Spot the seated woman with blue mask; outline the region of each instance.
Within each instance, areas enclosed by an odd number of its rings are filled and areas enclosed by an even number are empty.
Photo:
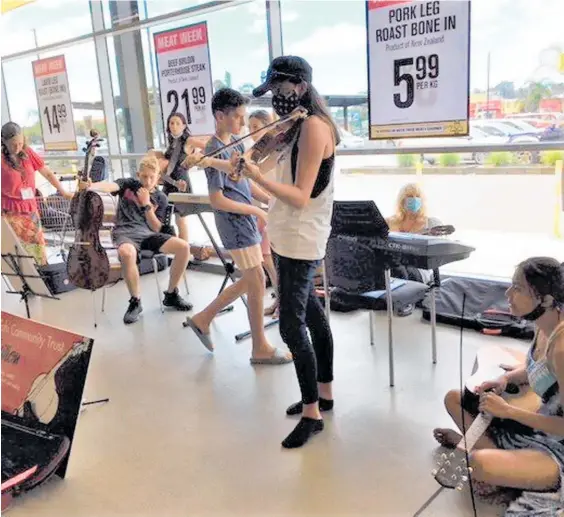
[[[397,201],[396,213],[387,219],[390,231],[415,234],[420,234],[425,233],[437,226],[441,226],[442,222],[438,219],[427,215],[427,208],[424,195],[419,185],[415,183],[408,183],[400,190]],[[420,269],[410,266],[398,266],[391,270],[392,277],[407,279],[425,283],[429,283],[432,279],[432,272],[427,270]]]

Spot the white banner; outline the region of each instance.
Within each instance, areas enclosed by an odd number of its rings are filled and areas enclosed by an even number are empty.
[[[77,150],[77,145],[74,121],[66,67],[65,58],[61,55],[32,62],[41,126],[45,151],[55,151]]]
[[[470,28],[470,0],[429,1],[411,0],[368,0],[367,5],[369,103],[370,139],[381,139],[435,136],[459,136],[468,134],[469,102]]]
[[[207,25],[206,21],[197,24],[154,34],[154,41],[159,79],[161,105],[165,129],[169,115],[174,112],[181,112],[186,118],[190,134],[194,136],[201,135],[212,135],[215,131],[215,125],[211,107],[211,103],[213,92]]]

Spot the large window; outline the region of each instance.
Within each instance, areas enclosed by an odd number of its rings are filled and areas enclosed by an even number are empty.
[[[16,9],[2,16],[0,21],[3,43],[1,52],[3,56],[30,49],[58,42],[91,33],[92,29],[89,0],[38,0]]]
[[[70,93],[73,104],[73,114],[79,150],[85,142],[89,129],[96,128],[105,136],[105,128],[104,115],[101,109],[101,99],[100,86],[93,42],[89,41],[65,49],[44,53],[39,57],[44,58],[64,54],[66,62]],[[43,152],[42,134],[39,120],[37,100],[31,62],[38,58],[34,56],[6,62],[3,66],[9,107],[12,120],[21,125],[28,140],[35,149]]]
[[[282,18],[284,53],[301,56],[308,60],[313,69],[313,84],[324,95],[344,94],[351,95],[367,92],[365,5],[363,1],[336,0],[327,2],[309,1],[282,1]]]
[[[472,118],[503,118],[520,112],[537,113],[541,111],[563,112],[564,76],[559,69],[560,57],[564,50],[564,33],[561,24],[564,13],[564,3],[560,0],[548,0],[536,3],[525,0],[472,0],[471,59],[471,94],[470,105]],[[365,1],[306,1],[282,0],[282,17],[284,53],[301,55],[313,66],[313,83],[321,93],[327,95],[366,95],[367,89]],[[348,108],[346,127],[359,136],[367,136],[367,110],[357,106]],[[339,124],[345,126],[343,108],[333,110]],[[265,57],[268,49],[257,49]]]
[[[151,145],[163,148],[165,139],[159,100],[159,84],[155,62],[153,34],[163,31],[207,20],[209,36],[212,78],[216,89],[223,86],[229,86],[248,94],[261,80],[261,74],[268,66],[268,43],[266,33],[265,3],[260,0],[254,2],[233,6],[229,5],[224,9],[204,15],[194,16],[142,30],[133,37],[133,33],[107,38],[113,89],[121,148],[121,152],[133,152],[136,147],[131,125],[126,118],[134,107],[128,97],[121,94],[126,84],[124,75],[128,75],[128,81],[139,80],[148,104],[148,113],[143,114],[150,119]],[[133,38],[140,44],[140,53],[125,60],[122,54],[128,46],[125,40]],[[135,79],[129,74],[120,74],[120,67],[132,67],[142,72],[143,76]],[[153,9],[162,9],[153,2],[148,2],[149,18],[161,13]],[[169,11],[186,7],[186,3],[168,2]],[[146,139],[148,135],[144,134],[138,137]],[[147,109],[143,106],[136,109]],[[139,1],[139,8],[143,7]]]

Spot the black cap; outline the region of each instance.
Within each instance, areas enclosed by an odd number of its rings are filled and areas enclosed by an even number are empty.
[[[312,79],[312,68],[306,60],[297,56],[281,56],[274,59],[271,63],[267,72],[266,79],[264,83],[253,90],[253,97],[260,97],[270,90],[273,82],[277,80],[294,79],[304,81],[311,83]]]

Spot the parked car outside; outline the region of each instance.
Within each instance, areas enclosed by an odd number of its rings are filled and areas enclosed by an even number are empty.
[[[496,145],[507,143],[507,137],[502,137],[489,135],[477,128],[470,125],[470,132],[469,136],[459,137],[447,137],[407,139],[396,141],[396,146],[401,147],[444,147],[447,154],[449,147],[462,147],[468,145]],[[485,157],[487,153],[475,152],[465,152],[457,151],[455,152],[460,158],[461,162],[482,165],[485,161]],[[439,160],[440,154],[431,154],[423,152],[423,160],[433,166]]]

